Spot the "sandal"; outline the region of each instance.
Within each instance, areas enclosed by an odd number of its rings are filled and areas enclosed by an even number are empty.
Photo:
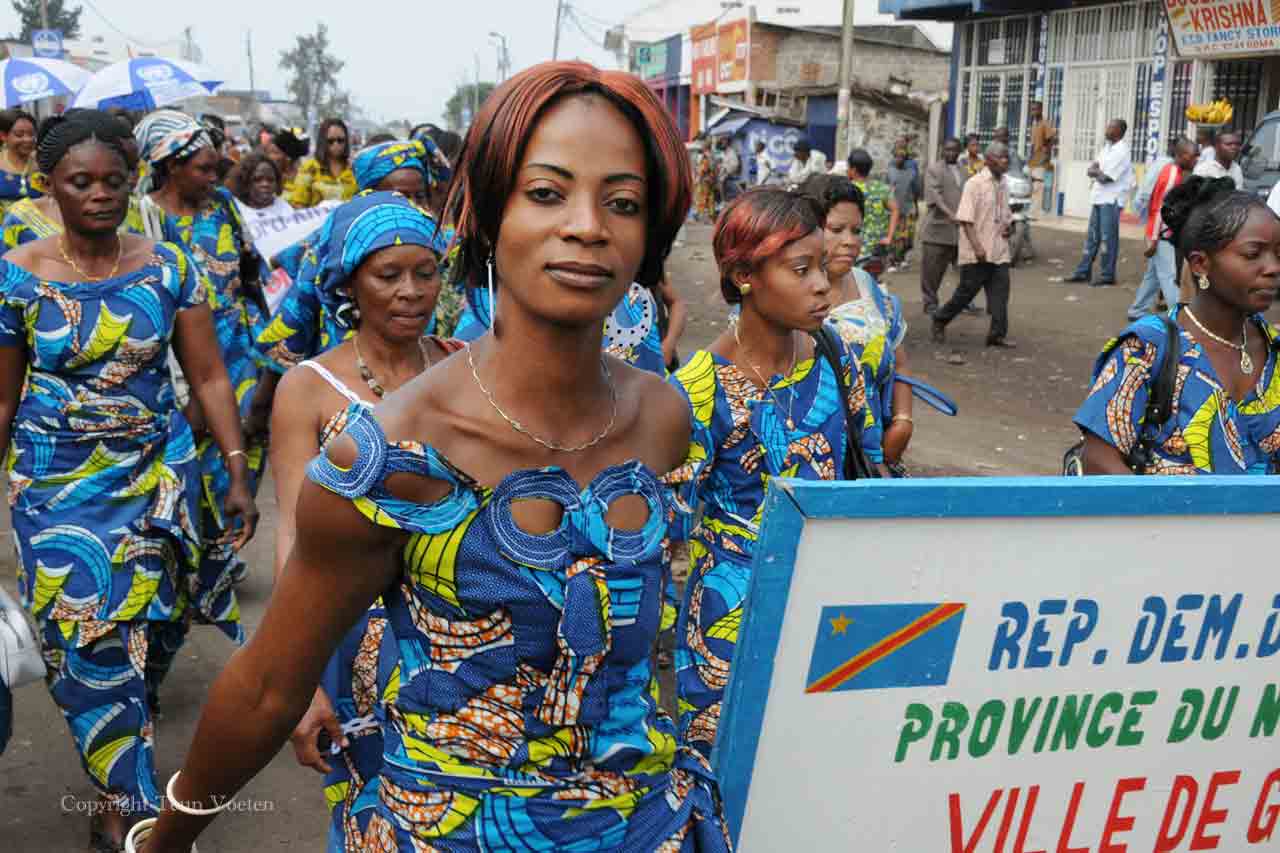
[[[88,853],[124,853],[125,848],[122,840],[116,840],[106,834],[104,827],[104,817],[100,814],[96,814],[91,817]]]

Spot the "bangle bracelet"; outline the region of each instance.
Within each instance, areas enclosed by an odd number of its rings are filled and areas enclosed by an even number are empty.
[[[166,795],[170,805],[174,810],[192,816],[209,816],[218,814],[228,808],[234,801],[230,798],[220,806],[210,809],[198,808],[187,805],[178,800],[173,791],[174,784],[181,772],[177,770],[166,785]]]
[[[914,424],[912,416],[907,414],[894,414],[891,421],[892,423],[903,422]]]
[[[227,461],[237,456],[243,457],[248,461],[248,456],[246,451],[239,449],[226,453],[223,458]]]
[[[157,818],[146,818],[135,824],[131,828],[126,836],[124,843],[125,853],[138,853],[138,849],[137,845],[149,837],[157,822]]]

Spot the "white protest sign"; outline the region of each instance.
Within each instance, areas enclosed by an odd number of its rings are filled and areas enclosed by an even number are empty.
[[[879,853],[1156,853],[1280,850],[1280,587],[1266,544],[1277,528],[1280,482],[1267,477],[1097,478],[948,480],[838,484],[787,482],[771,489],[714,759],[739,852],[861,850]]]
[[[250,241],[263,257],[269,260],[285,249],[299,242],[321,226],[330,212],[342,203],[337,201],[325,201],[313,207],[295,210],[283,215],[259,216],[252,209],[240,205]]]

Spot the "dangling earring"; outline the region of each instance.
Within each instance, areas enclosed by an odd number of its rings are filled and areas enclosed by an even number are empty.
[[[1198,275],[1198,285],[1201,290],[1207,291],[1210,287],[1210,282],[1207,276],[1202,273]]]
[[[489,320],[489,327],[492,331],[496,318],[496,304],[494,294],[494,260],[491,255],[487,263],[489,310],[490,315]]]
[[[741,295],[745,297],[747,295],[751,292],[751,284],[748,282],[740,286],[740,291]]]

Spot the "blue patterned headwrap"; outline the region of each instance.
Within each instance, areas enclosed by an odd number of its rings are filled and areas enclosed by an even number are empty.
[[[441,230],[432,218],[399,193],[389,192],[365,192],[339,207],[332,212],[314,239],[308,239],[312,250],[306,253],[299,271],[298,282],[312,284],[320,301],[339,322],[349,328],[354,326],[350,317],[351,297],[345,285],[361,263],[368,257],[381,249],[402,245],[427,246],[442,258],[447,249]]]
[[[425,130],[420,130],[413,136],[413,141],[419,142],[426,148],[426,156],[424,160],[428,170],[428,186],[432,187],[448,183],[452,177],[451,165],[448,158]]]
[[[352,169],[360,191],[375,189],[380,182],[393,172],[403,168],[411,168],[420,172],[429,183],[430,176],[426,161],[428,153],[425,145],[418,141],[393,141],[370,146],[360,151],[353,160]]]

